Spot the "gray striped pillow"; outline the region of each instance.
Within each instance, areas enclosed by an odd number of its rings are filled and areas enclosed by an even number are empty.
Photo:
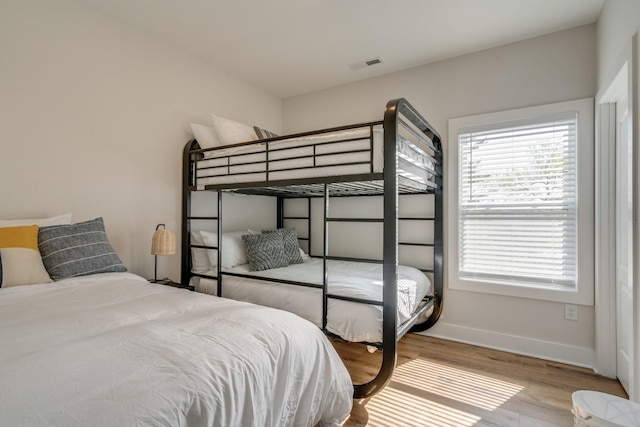
[[[128,271],[113,249],[107,238],[102,217],[92,220],[75,224],[44,227],[39,229],[38,244],[44,265],[48,273],[53,280],[58,280],[66,278],[108,272],[123,272]]]
[[[252,126],[259,140],[263,139],[272,138],[273,138],[280,136],[276,134],[267,130],[260,128],[256,126]]]

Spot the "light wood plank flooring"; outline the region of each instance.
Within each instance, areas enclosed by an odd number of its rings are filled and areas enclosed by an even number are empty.
[[[573,426],[571,393],[583,389],[595,390],[626,397],[625,392],[617,381],[595,375],[592,370],[414,334],[408,334],[399,342],[398,365],[390,383],[383,391],[371,398],[355,401],[350,418],[344,423],[344,427],[374,426],[391,427],[419,427],[510,426],[534,427]],[[355,381],[360,383],[376,374],[379,366],[380,352],[371,355],[363,345],[344,343],[332,340]]]

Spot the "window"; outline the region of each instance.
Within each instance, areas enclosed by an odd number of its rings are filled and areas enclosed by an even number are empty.
[[[593,304],[593,100],[584,100],[451,120],[450,125],[450,187],[458,191],[450,194],[450,229],[449,283],[454,288],[585,304]]]
[[[461,277],[473,277],[525,285],[537,283],[573,287],[577,285],[577,193],[576,140],[577,112],[524,124],[481,131],[469,131],[458,135],[459,167],[459,272]]]

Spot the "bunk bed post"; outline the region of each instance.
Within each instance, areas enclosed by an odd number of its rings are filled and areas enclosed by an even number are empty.
[[[277,196],[277,211],[276,216],[277,216],[276,220],[277,224],[276,223],[278,229],[283,228],[284,226],[284,198],[281,196]]]
[[[433,287],[434,293],[433,300],[433,309],[429,318],[424,321],[413,326],[409,332],[419,332],[424,331],[435,325],[441,315],[443,306],[443,189],[443,170],[441,165],[442,159],[440,140],[434,138],[434,145],[440,150],[435,155],[438,163],[436,167],[437,176],[435,176],[435,182],[437,186],[434,193],[434,211],[435,215],[434,222],[434,254],[433,259],[434,263],[433,276]]]
[[[389,382],[396,365],[397,355],[397,287],[398,255],[398,192],[397,159],[398,105],[401,100],[388,102],[384,115],[384,194],[383,208],[384,218],[383,243],[383,336],[383,360],[379,375],[384,379],[384,383],[378,384],[379,389],[383,387]],[[373,388],[371,392],[377,392]]]
[[[386,107],[383,120],[384,134],[384,144],[383,148],[384,164],[383,177],[384,181],[383,208],[383,301],[382,364],[376,377],[368,383],[354,385],[354,398],[363,398],[374,394],[383,389],[390,380],[396,365],[397,357],[397,284],[398,258],[398,189],[397,166],[397,135],[398,105],[405,99],[396,99],[389,102]]]
[[[199,148],[196,140],[192,140],[185,146],[183,154],[182,177],[183,182],[182,191],[182,215],[181,238],[181,249],[182,253],[181,260],[181,281],[182,285],[188,285],[190,280],[191,262],[191,256],[187,256],[190,252],[190,236],[191,222],[189,218],[191,214],[191,187],[196,184],[193,176],[192,155],[190,151],[195,148]]]
[[[435,182],[437,186],[434,193],[434,207],[435,211],[434,232],[434,298],[433,311],[428,320],[416,326],[413,331],[423,331],[434,325],[438,320],[441,314],[443,306],[443,168],[442,163],[443,159],[441,142],[439,136],[433,137],[433,144],[439,150],[434,154],[437,161],[436,168]]]
[[[433,191],[434,199],[434,254],[433,258],[434,262],[433,271],[434,276],[433,285],[434,293],[433,297],[432,312],[426,320],[413,326],[409,332],[420,332],[428,329],[436,323],[441,315],[443,307],[443,238],[444,234],[443,225],[443,153],[441,139],[439,135],[427,122],[424,118],[407,103],[403,105],[403,113],[412,123],[430,139],[433,147],[433,156],[436,161],[434,179],[435,187]]]
[[[217,240],[218,238],[217,249],[217,296],[221,297],[222,289],[222,227],[222,191],[218,189],[217,194]]]
[[[311,197],[307,197],[307,248],[307,252],[310,257],[311,255],[311,243],[312,245],[311,232],[312,227],[311,224]]]
[[[323,203],[323,276],[322,299],[323,297],[322,306],[323,315],[322,320],[322,329],[324,333],[326,333],[328,305],[328,294],[327,290],[328,282],[328,274],[327,261],[329,245],[329,231],[328,227],[329,207],[329,184],[325,183],[323,187],[324,188]]]

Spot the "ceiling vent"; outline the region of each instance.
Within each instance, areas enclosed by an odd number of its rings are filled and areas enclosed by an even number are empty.
[[[378,57],[377,57],[375,58],[374,58],[350,64],[350,65],[347,66],[353,71],[354,71],[372,66],[383,62],[382,58]]]

